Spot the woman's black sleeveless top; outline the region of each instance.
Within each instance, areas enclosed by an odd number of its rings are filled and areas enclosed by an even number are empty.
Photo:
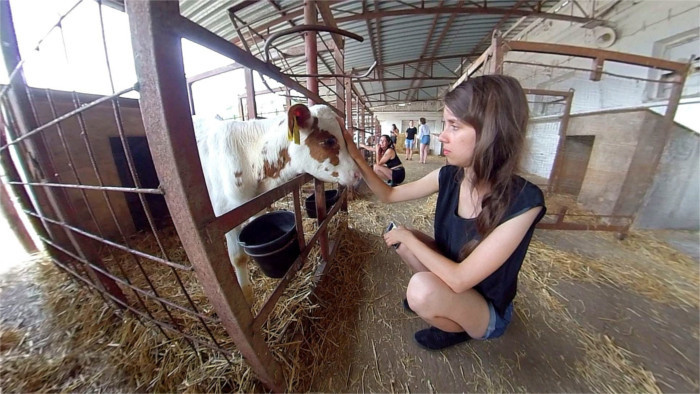
[[[516,175],[512,181],[515,182],[514,193],[506,213],[500,223],[503,223],[537,206],[544,207],[541,212],[511,256],[493,273],[474,287],[478,292],[494,305],[496,311],[501,317],[515,296],[517,289],[517,277],[528,248],[535,226],[539,222],[546,212],[543,193],[537,186]],[[452,260],[459,263],[459,252],[468,241],[479,238],[476,227],[476,218],[466,219],[458,216],[459,184],[457,180],[457,174],[464,168],[452,166],[446,166],[440,169],[439,178],[439,190],[436,208],[434,225],[436,242],[441,253]]]

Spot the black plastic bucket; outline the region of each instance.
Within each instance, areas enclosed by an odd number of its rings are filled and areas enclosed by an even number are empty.
[[[274,278],[280,278],[284,276],[295,260],[300,254],[294,213],[286,210],[280,210],[259,216],[244,227],[238,236],[238,242],[247,254],[254,259],[266,276]]]
[[[317,218],[316,212],[315,192],[305,199],[305,209],[309,218]],[[325,194],[326,208],[327,212],[339,198],[340,194],[337,190],[325,190],[324,194]]]

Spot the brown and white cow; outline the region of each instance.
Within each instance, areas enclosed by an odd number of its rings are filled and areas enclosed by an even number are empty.
[[[328,106],[318,105],[309,108],[301,103],[290,107],[287,115],[274,119],[243,121],[220,120],[195,116],[193,120],[200,158],[203,167],[206,183],[215,214],[219,216],[233,209],[256,196],[281,184],[302,173],[307,173],[325,182],[337,182],[343,185],[349,185],[359,180],[359,172],[347,150],[337,116]],[[229,256],[236,272],[237,277],[248,303],[252,303],[253,294],[246,265],[247,258],[236,241],[241,228],[236,228],[226,234]],[[288,132],[296,123],[299,127],[298,142],[288,139]]]

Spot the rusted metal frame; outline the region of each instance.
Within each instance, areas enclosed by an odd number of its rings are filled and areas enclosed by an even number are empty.
[[[95,160],[95,155],[88,137],[89,135],[82,112],[76,114],[81,136],[87,152],[88,157],[99,186],[105,186]],[[115,225],[125,247],[133,250],[113,207],[112,200],[106,191],[102,189],[102,195]],[[143,276],[148,285],[156,296],[160,299],[160,294],[147,273],[138,257],[134,253],[129,254]],[[67,155],[77,181],[82,184],[74,165],[70,151],[64,139],[61,124],[57,123],[57,129],[59,138]],[[84,189],[80,189],[85,204],[101,238],[105,237],[100,225],[95,216]],[[71,60],[68,55],[62,26],[58,26],[63,46],[64,56],[67,64],[71,64]],[[165,303],[161,302],[161,307],[176,328],[181,329]],[[129,285],[131,282],[129,276],[121,263],[118,259],[114,259],[119,270]],[[71,95],[75,110],[80,109],[82,104],[76,92],[72,90]],[[47,97],[54,119],[57,114],[51,97],[47,89]],[[130,155],[122,129],[120,135],[126,155]],[[150,311],[139,295],[135,294],[141,305],[150,315]],[[90,264],[91,268],[105,275],[103,271],[109,271],[106,266],[99,270],[95,269],[94,265]],[[131,170],[132,179],[137,178],[132,165]],[[197,352],[196,348],[193,343],[187,340],[192,349]],[[103,36],[103,49],[106,56],[106,44]],[[109,69],[109,78],[111,83],[111,68]],[[145,203],[143,208],[148,212],[148,208]],[[163,252],[161,241],[157,240]],[[158,239],[157,232],[153,234]],[[156,228],[152,224],[152,231]],[[142,204],[145,202],[142,195]],[[107,66],[109,64],[107,55]],[[111,84],[113,92],[113,83]],[[183,285],[182,289],[186,291]]]
[[[381,22],[382,22],[381,18],[378,14],[375,18],[376,35],[377,43],[376,41],[378,58],[377,61],[379,65],[383,64],[383,53],[382,49],[383,45],[382,34]],[[380,11],[380,3],[376,0],[374,0],[374,8],[376,11]],[[378,71],[378,76],[383,79],[384,75],[383,68],[382,71]],[[384,80],[381,81],[382,90],[386,90],[386,85]]]
[[[108,271],[98,266],[97,266],[64,248],[47,238],[41,237],[42,241],[50,245],[55,249],[60,251],[69,257],[91,267],[102,274],[109,277],[120,284],[133,290],[137,293],[149,298],[168,305],[173,308],[202,319],[206,319],[213,323],[221,323],[218,319],[210,316],[204,315],[196,311],[184,307],[167,299],[136,286],[131,282],[118,276],[112,274]],[[181,332],[182,332],[177,325],[175,327]]]
[[[266,302],[255,317],[253,325],[254,329],[260,329],[267,319],[275,306],[277,301],[291,280],[303,266],[309,253],[313,250],[313,246],[318,240],[319,246],[325,229],[327,231],[328,224],[341,208],[343,202],[346,198],[347,190],[343,188],[340,198],[328,213],[324,220],[320,221],[316,231],[305,247],[301,252],[285,275],[280,281],[275,289]],[[323,259],[323,264],[333,260],[331,259]],[[329,251],[329,256],[333,255],[332,251]]]
[[[656,69],[662,69],[681,73],[687,70],[688,64],[684,63],[638,55],[593,48],[539,42],[521,41],[504,41],[504,47],[506,51],[512,51],[541,53],[559,55],[566,55],[594,59],[600,58],[603,61],[613,61],[627,64],[650,67]]]
[[[15,235],[22,246],[27,253],[32,254],[39,251],[30,234],[20,217],[9,192],[1,182],[0,184],[0,210],[5,218],[6,218],[10,228]]]
[[[18,185],[12,185],[12,188],[18,198],[22,211],[34,211],[38,212],[37,217],[33,216],[28,216],[30,221],[38,235],[53,238],[60,238],[61,228],[54,232],[50,225],[44,219],[47,215],[43,211],[40,201],[32,186],[25,188]],[[21,176],[10,154],[9,150],[0,151],[0,162],[5,172],[8,182],[21,182]],[[13,127],[13,123],[11,119],[5,120],[5,116],[2,112],[2,108],[6,108],[9,118],[10,114],[8,98],[0,96],[0,121],[4,125],[0,130],[0,146],[7,146],[7,139],[5,135],[5,126],[10,134]],[[18,164],[25,174],[28,173],[24,158],[16,145],[16,156]]]
[[[83,0],[78,0],[75,4],[59,17],[58,21],[52,25],[37,43],[33,52],[33,54],[38,53],[38,49],[46,38],[51,34],[54,29],[60,25],[65,17],[71,13],[77,6],[81,4]],[[19,59],[18,55],[18,62],[11,68],[7,69],[9,75],[8,78],[8,83],[0,92],[0,96],[4,96],[14,80],[15,77],[20,74],[25,61],[24,59]],[[12,30],[14,31],[14,23],[11,21],[11,12],[8,11],[7,15],[10,16],[9,20],[2,20],[4,21],[3,25],[8,26],[12,26]]]
[[[403,66],[408,65],[413,63],[428,62],[433,62],[441,60],[453,59],[458,58],[466,58],[473,55],[467,55],[461,54],[459,55],[449,55],[437,56],[430,58],[422,58],[397,62],[385,63],[380,67],[376,65],[375,69],[386,68],[397,66]],[[359,67],[353,68],[354,71],[359,72],[365,71],[369,69],[369,66],[365,67]],[[415,69],[415,67],[412,68]]]
[[[9,141],[7,145],[0,147],[0,151],[5,150],[10,145],[16,144],[38,133],[74,116],[79,113],[83,112],[105,102],[130,92],[136,90],[136,87],[130,87],[109,96],[105,96],[101,98],[84,105],[78,109],[69,112],[40,126],[35,127],[20,136]]]
[[[381,92],[370,93],[366,96],[371,96],[380,94],[401,93],[406,91],[405,87],[404,89],[398,89]],[[440,88],[445,86],[443,83],[439,85],[425,86],[420,88],[423,89]]]
[[[338,97],[335,104],[336,107],[344,112],[343,118],[346,118],[347,114],[345,112],[347,110],[345,88],[345,79],[351,79],[349,78],[338,78],[335,79],[335,90]],[[334,72],[337,74],[345,74],[344,65],[344,42],[341,41],[341,45],[339,46],[335,43],[333,52],[334,68]]]
[[[437,61],[434,63],[436,63],[449,72],[450,72],[453,76],[458,77],[462,74],[457,74],[456,72],[449,68],[443,63],[441,61]]]
[[[41,214],[25,209],[24,211],[26,214],[40,218],[51,224],[58,226],[76,233],[82,236],[90,238],[95,241],[97,241],[109,246],[119,249],[123,251],[135,254],[141,257],[146,258],[155,262],[169,266],[184,271],[195,271],[192,267],[183,265],[148,254],[144,252],[126,247],[120,244],[98,236],[71,225],[59,219],[50,218],[45,216],[41,218]]]
[[[13,115],[17,129],[26,132],[36,127],[37,119],[25,81],[23,73],[19,71],[13,83],[14,88],[9,90],[9,101],[8,112],[13,107],[17,114]],[[0,39],[3,43],[2,49],[7,70],[15,69],[21,61],[16,39],[10,6],[8,2],[0,2],[0,18],[2,27],[0,27]],[[76,216],[63,190],[56,191],[30,188],[30,192],[37,198],[38,204],[46,204],[44,208],[50,208],[56,216],[62,220],[67,217],[73,220]],[[50,156],[42,135],[36,135],[30,140],[26,140],[25,143],[30,151],[34,152],[34,158],[39,168],[35,174],[41,174],[49,180],[54,180],[56,172],[50,161]],[[82,243],[69,232],[65,230],[54,233],[65,243],[70,243],[81,256],[93,258],[96,262],[100,261],[95,254],[93,246]],[[108,292],[112,292],[117,298],[125,299],[118,285],[111,280],[92,271],[89,271],[92,279]],[[0,147],[0,151],[6,149],[17,140],[11,127],[7,129],[9,139],[8,144]],[[32,109],[32,117],[27,112],[27,108]],[[19,154],[17,160],[23,160]],[[20,163],[25,168],[25,162]]]
[[[254,84],[253,71],[252,69],[247,68],[244,70],[246,93],[246,98],[247,120],[257,119],[257,113],[256,96]]]
[[[572,0],[574,6],[575,5],[583,15],[585,17],[593,17],[593,13],[589,16],[585,10],[578,4],[577,0]],[[572,13],[573,11],[573,5],[572,8]]]
[[[664,117],[661,122],[661,129],[653,134],[661,133],[660,140],[645,144],[638,144],[629,168],[644,166],[654,170],[647,172],[629,171],[621,188],[620,194],[613,210],[614,214],[622,210],[632,212],[635,217],[647,198],[656,175],[659,171],[659,165],[664,151],[670,140],[674,124],[674,120],[682,95],[683,87],[691,64],[686,64],[686,70],[675,74],[676,83],[673,85]],[[638,155],[638,151],[643,151],[647,158],[650,154],[652,158],[650,161]],[[625,201],[621,201],[623,196],[630,196]],[[624,205],[631,205],[631,208],[624,209]]]
[[[261,382],[273,391],[283,391],[284,379],[280,365],[273,357],[261,333],[250,330],[253,319],[220,236],[213,239],[204,226],[215,218],[209,198],[199,157],[188,105],[180,40],[183,36],[233,58],[247,67],[258,68],[262,63],[233,45],[181,16],[178,2],[126,0],[137,72],[141,86],[141,103],[143,120],[156,169],[166,194],[166,200],[179,236],[203,288],[227,331]],[[279,75],[274,75],[284,84],[289,81]],[[260,69],[268,69],[264,64]]]
[[[507,14],[515,16],[532,17],[579,23],[586,23],[599,20],[594,18],[590,18],[543,12],[533,12],[525,10],[513,10],[512,8],[492,7],[467,7],[445,6],[438,6],[434,7],[427,7],[419,9],[408,9],[375,11],[369,11],[362,14],[336,18],[336,22],[340,24],[352,21],[369,18],[375,18],[378,14],[382,17],[392,17],[410,15],[445,14],[458,14],[503,15]]]
[[[474,72],[484,65],[491,55],[492,55],[494,47],[491,44],[479,57],[470,64],[465,72],[461,76],[458,80],[451,85],[451,89],[453,89],[461,83],[466,79],[470,77]]]
[[[429,33],[423,46],[419,59],[422,59],[423,57],[427,57],[427,51],[430,46],[437,23],[441,15],[439,13],[434,15],[431,27],[429,29]],[[413,98],[414,94],[414,89],[415,85],[419,83],[416,79],[425,61],[419,61],[411,78],[411,83],[407,92],[407,101]],[[442,7],[444,3],[444,0],[440,0],[438,7]]]
[[[299,189],[304,184],[313,179],[316,182],[320,182],[309,175],[305,173],[297,176],[286,183],[268,191],[244,203],[223,215],[213,218],[206,226],[210,237],[214,237],[217,234],[224,234],[229,231],[245,222],[248,218],[259,212],[282,197]],[[325,197],[322,190],[320,194],[322,196],[316,204],[317,208],[317,215],[320,204],[324,204],[324,218],[325,216]],[[319,198],[317,193],[316,198]]]
[[[42,187],[52,187],[74,189],[97,190],[101,190],[117,192],[127,192],[162,195],[163,194],[160,189],[138,188],[107,186],[95,186],[78,184],[46,183],[15,181],[8,182],[8,184],[29,186]]]
[[[112,101],[112,107],[119,136],[133,183],[137,187],[141,186],[139,178],[136,171],[132,156],[130,147],[126,139],[126,134],[123,125],[119,100],[115,97]],[[201,316],[197,307],[186,288],[178,272],[173,267],[169,267],[185,297],[190,306],[197,316],[212,341],[218,346],[220,346],[207,324]],[[160,251],[162,255],[166,260],[170,261],[170,257],[159,236],[152,214],[143,194],[138,194],[141,205]],[[114,94],[115,90],[109,58],[104,25],[101,0],[99,0],[99,5],[98,9],[99,13],[103,51],[107,68],[111,89]],[[191,83],[188,83],[188,89],[191,89]],[[158,189],[158,194],[162,194],[162,190]],[[192,108],[194,111],[194,104]]]
[[[330,7],[330,2],[324,1],[319,1],[315,3],[323,19],[324,24],[331,27],[338,28],[335,18],[332,11]],[[341,50],[344,50],[344,39],[339,35],[332,33],[331,32],[331,36],[335,44],[335,47]]]
[[[552,173],[549,180],[549,184],[556,193],[559,189],[559,181],[563,165],[564,148],[568,127],[574,92],[571,89],[565,97],[565,106],[563,110],[563,115],[560,121],[558,134],[559,134],[556,151],[552,166]]]
[[[153,318],[150,318],[142,312],[101,289],[91,282],[87,280],[79,274],[53,257],[52,260],[55,264],[75,278],[84,282],[89,288],[93,288],[101,294],[117,304],[135,314],[138,318],[142,318],[154,324],[163,332],[163,329],[167,329],[180,335],[197,344],[219,352],[225,357],[228,363],[232,363],[230,359],[234,354],[229,350],[215,346],[210,343],[191,335],[179,331],[168,324]]]
[[[366,78],[357,82],[378,82],[383,80],[386,81],[404,81],[411,80],[415,81],[422,80],[436,80],[453,81],[455,77],[438,77],[433,76],[429,77],[422,77],[410,78],[406,77],[396,78],[385,78],[387,77],[381,79],[377,78]]]
[[[79,185],[83,184],[74,164],[73,156],[64,137],[64,132],[60,122],[56,124],[57,134],[67,158],[69,166],[74,178]],[[100,237],[104,239],[105,237],[102,227],[96,217],[87,197],[85,189],[79,187],[83,202],[87,209],[90,217]],[[87,260],[71,254],[71,257],[80,262],[93,271],[95,271],[113,280],[116,280],[106,267],[103,268],[92,264]],[[57,117],[55,105],[49,90],[45,89],[47,101],[53,118]],[[106,201],[112,213],[113,220],[124,240],[126,239],[112,208],[111,203],[107,197]],[[87,148],[91,163],[99,181],[100,186],[104,185],[95,165],[91,149]],[[124,277],[127,283],[131,284],[129,277],[119,260],[115,258],[115,261],[119,270]],[[142,307],[151,315],[151,313],[147,306],[139,294],[134,291],[134,295]],[[81,114],[77,114],[83,138],[87,138],[83,119]],[[76,108],[80,107],[76,100],[77,95],[73,92],[73,101]],[[61,250],[65,253],[70,253],[53,244],[54,248]],[[140,266],[138,259],[131,255],[136,260],[135,262]],[[102,190],[103,195],[106,195],[106,191]],[[164,331],[166,338],[170,339]],[[63,39],[61,26],[60,30]],[[57,180],[61,179],[56,176]]]
[[[541,63],[527,62],[507,60],[503,63],[526,65],[545,67],[578,71],[594,73],[595,69],[592,71],[591,69],[578,67],[560,65],[554,66]],[[601,75],[606,75],[621,78],[645,82],[663,83],[678,84],[678,81],[669,81],[665,80],[636,77],[604,71],[603,72],[602,67],[597,73]]]
[[[196,82],[215,76],[228,72],[233,71],[244,68],[241,64],[235,63],[231,63],[231,64],[210,70],[187,78],[188,85],[191,85]]]
[[[429,57],[434,57],[439,49],[439,43],[443,42],[444,39],[449,31],[457,16],[457,14],[451,14],[448,20],[444,25],[440,34],[440,35],[436,41],[436,45],[434,45]],[[423,80],[418,80],[416,85],[413,89],[411,93],[408,97],[412,97],[414,99],[418,99],[419,92],[419,88],[422,86]],[[426,62],[428,63],[422,63],[425,70],[425,64],[427,64],[430,68],[430,74],[432,77],[433,69],[433,62]],[[462,7],[465,1],[461,0],[457,3],[456,7]],[[419,70],[421,67],[421,63],[419,63],[418,68]],[[437,18],[439,15],[436,15]],[[417,75],[414,75],[415,78]]]
[[[307,55],[307,59],[306,68],[307,74],[318,74],[317,59],[318,61],[316,33],[315,31],[309,31],[305,33],[305,47]],[[304,23],[308,25],[317,25],[317,17],[316,0],[306,0],[304,3]],[[306,86],[308,90],[318,96],[318,81],[316,76],[307,76]],[[309,97],[308,104],[312,105],[316,103],[313,98]]]
[[[504,57],[503,42],[501,34],[498,30],[494,30],[492,36],[492,41],[491,48],[493,48],[492,54],[489,60],[489,74],[503,74],[503,61]]]
[[[299,17],[303,16],[304,12],[302,7],[298,10],[288,12],[286,15],[265,23],[259,26],[254,26],[257,31],[263,31],[276,26],[280,24]],[[234,39],[230,42],[234,45],[240,43],[240,39]],[[255,21],[247,23],[252,28]],[[253,40],[254,43],[259,40]],[[263,19],[267,19],[266,15]],[[258,41],[264,41],[262,39]]]
[[[477,49],[479,48],[488,41],[492,39],[492,32],[500,29],[503,24],[507,19],[511,17],[511,13],[506,13],[496,24],[493,28],[491,33],[484,35],[480,41],[472,48]],[[510,8],[514,10],[520,8],[524,2],[529,0],[520,0]]]
[[[345,123],[348,130],[353,130],[353,99],[352,78],[346,78],[344,82],[345,84],[344,90],[345,96]]]
[[[316,103],[328,105],[332,109],[340,116],[341,112],[312,92],[288,76],[282,73],[273,65],[263,62],[250,54],[199,25],[179,15],[172,20],[165,21],[169,28],[177,30],[182,37],[204,46],[230,58],[248,68],[251,68],[304,95],[313,99]]]

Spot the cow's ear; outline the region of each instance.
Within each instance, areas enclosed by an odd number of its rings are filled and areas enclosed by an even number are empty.
[[[288,138],[291,142],[293,139],[296,144],[300,144],[300,133],[299,129],[306,126],[309,121],[311,117],[310,111],[306,105],[302,104],[295,104],[289,108],[288,113]]]

